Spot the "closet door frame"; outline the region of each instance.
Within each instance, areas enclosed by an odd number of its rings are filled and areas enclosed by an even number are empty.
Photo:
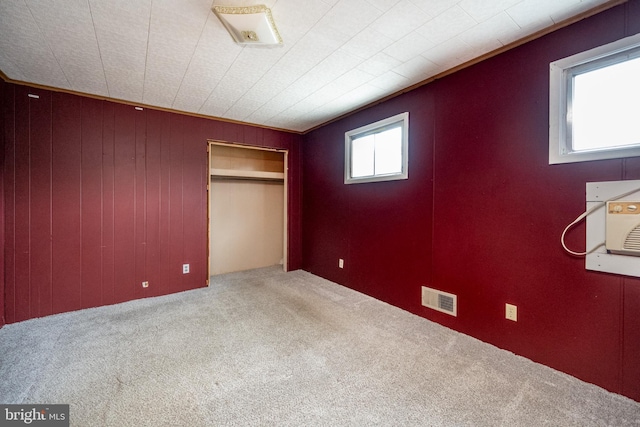
[[[288,222],[288,206],[289,202],[288,179],[288,150],[274,148],[255,146],[216,140],[208,140],[207,151],[207,229],[207,285],[210,285],[211,269],[211,255],[210,251],[211,237],[211,199],[212,195],[211,182],[212,145],[224,146],[242,149],[247,149],[283,153],[283,172],[284,176],[283,181],[284,191],[283,222],[283,258],[283,270],[288,272],[288,239],[289,235]]]

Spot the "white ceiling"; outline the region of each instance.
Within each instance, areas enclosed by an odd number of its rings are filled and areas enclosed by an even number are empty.
[[[0,0],[0,70],[10,79],[137,103],[294,131],[304,131],[550,26],[608,2],[604,0],[211,0]],[[228,6],[263,4],[269,7],[284,42],[282,47],[266,48],[236,45],[212,10],[213,4]]]

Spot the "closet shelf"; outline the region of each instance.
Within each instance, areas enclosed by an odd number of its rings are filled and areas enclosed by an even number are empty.
[[[249,179],[264,180],[275,180],[284,181],[284,172],[271,172],[261,171],[243,170],[223,169],[213,168],[210,170],[210,174],[212,177],[223,178]]]

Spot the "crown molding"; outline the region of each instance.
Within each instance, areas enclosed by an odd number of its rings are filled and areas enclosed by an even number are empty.
[[[7,83],[55,92],[68,94],[126,105],[160,111],[173,113],[222,122],[276,131],[293,134],[302,135],[303,132],[287,129],[267,126],[251,123],[236,120],[228,119],[191,112],[139,103],[103,96],[71,90],[17,80],[12,79],[8,77],[0,69],[0,78]]]

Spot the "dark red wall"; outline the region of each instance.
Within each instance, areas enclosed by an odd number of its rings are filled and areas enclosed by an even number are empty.
[[[0,328],[5,325],[5,286],[4,263],[4,245],[5,241],[4,236],[4,220],[5,216],[4,209],[4,183],[2,178],[4,175],[4,150],[0,149]],[[4,120],[1,119],[4,115],[4,105],[1,101],[5,99],[5,93],[6,85],[4,81],[0,79],[0,147],[4,147],[5,134],[4,127]]]
[[[132,106],[11,84],[2,83],[4,154],[3,172],[4,204],[4,316],[9,323],[46,315],[170,293],[205,286],[207,278],[207,138],[289,150],[289,269],[299,268],[301,262],[300,223],[301,174],[300,136],[292,134],[148,109],[138,111]],[[190,274],[182,275],[182,263],[190,263]],[[142,288],[141,281],[150,281],[150,288]],[[28,94],[39,94],[39,99],[30,98]]]
[[[490,59],[308,134],[303,146],[303,268],[437,322],[621,394],[640,401],[640,279],[584,270],[584,260],[567,255],[558,241],[564,227],[585,209],[585,182],[640,178],[640,158],[559,165],[548,165],[549,65],[551,61],[640,32],[640,1],[634,0]],[[410,113],[409,180],[349,185],[343,185],[344,131],[405,111]],[[451,317],[420,306],[421,285],[458,294],[458,317]],[[577,249],[584,246],[584,226],[573,230],[567,242]],[[505,319],[505,302],[518,305],[518,323]],[[345,269],[338,269],[338,258],[345,259]]]

